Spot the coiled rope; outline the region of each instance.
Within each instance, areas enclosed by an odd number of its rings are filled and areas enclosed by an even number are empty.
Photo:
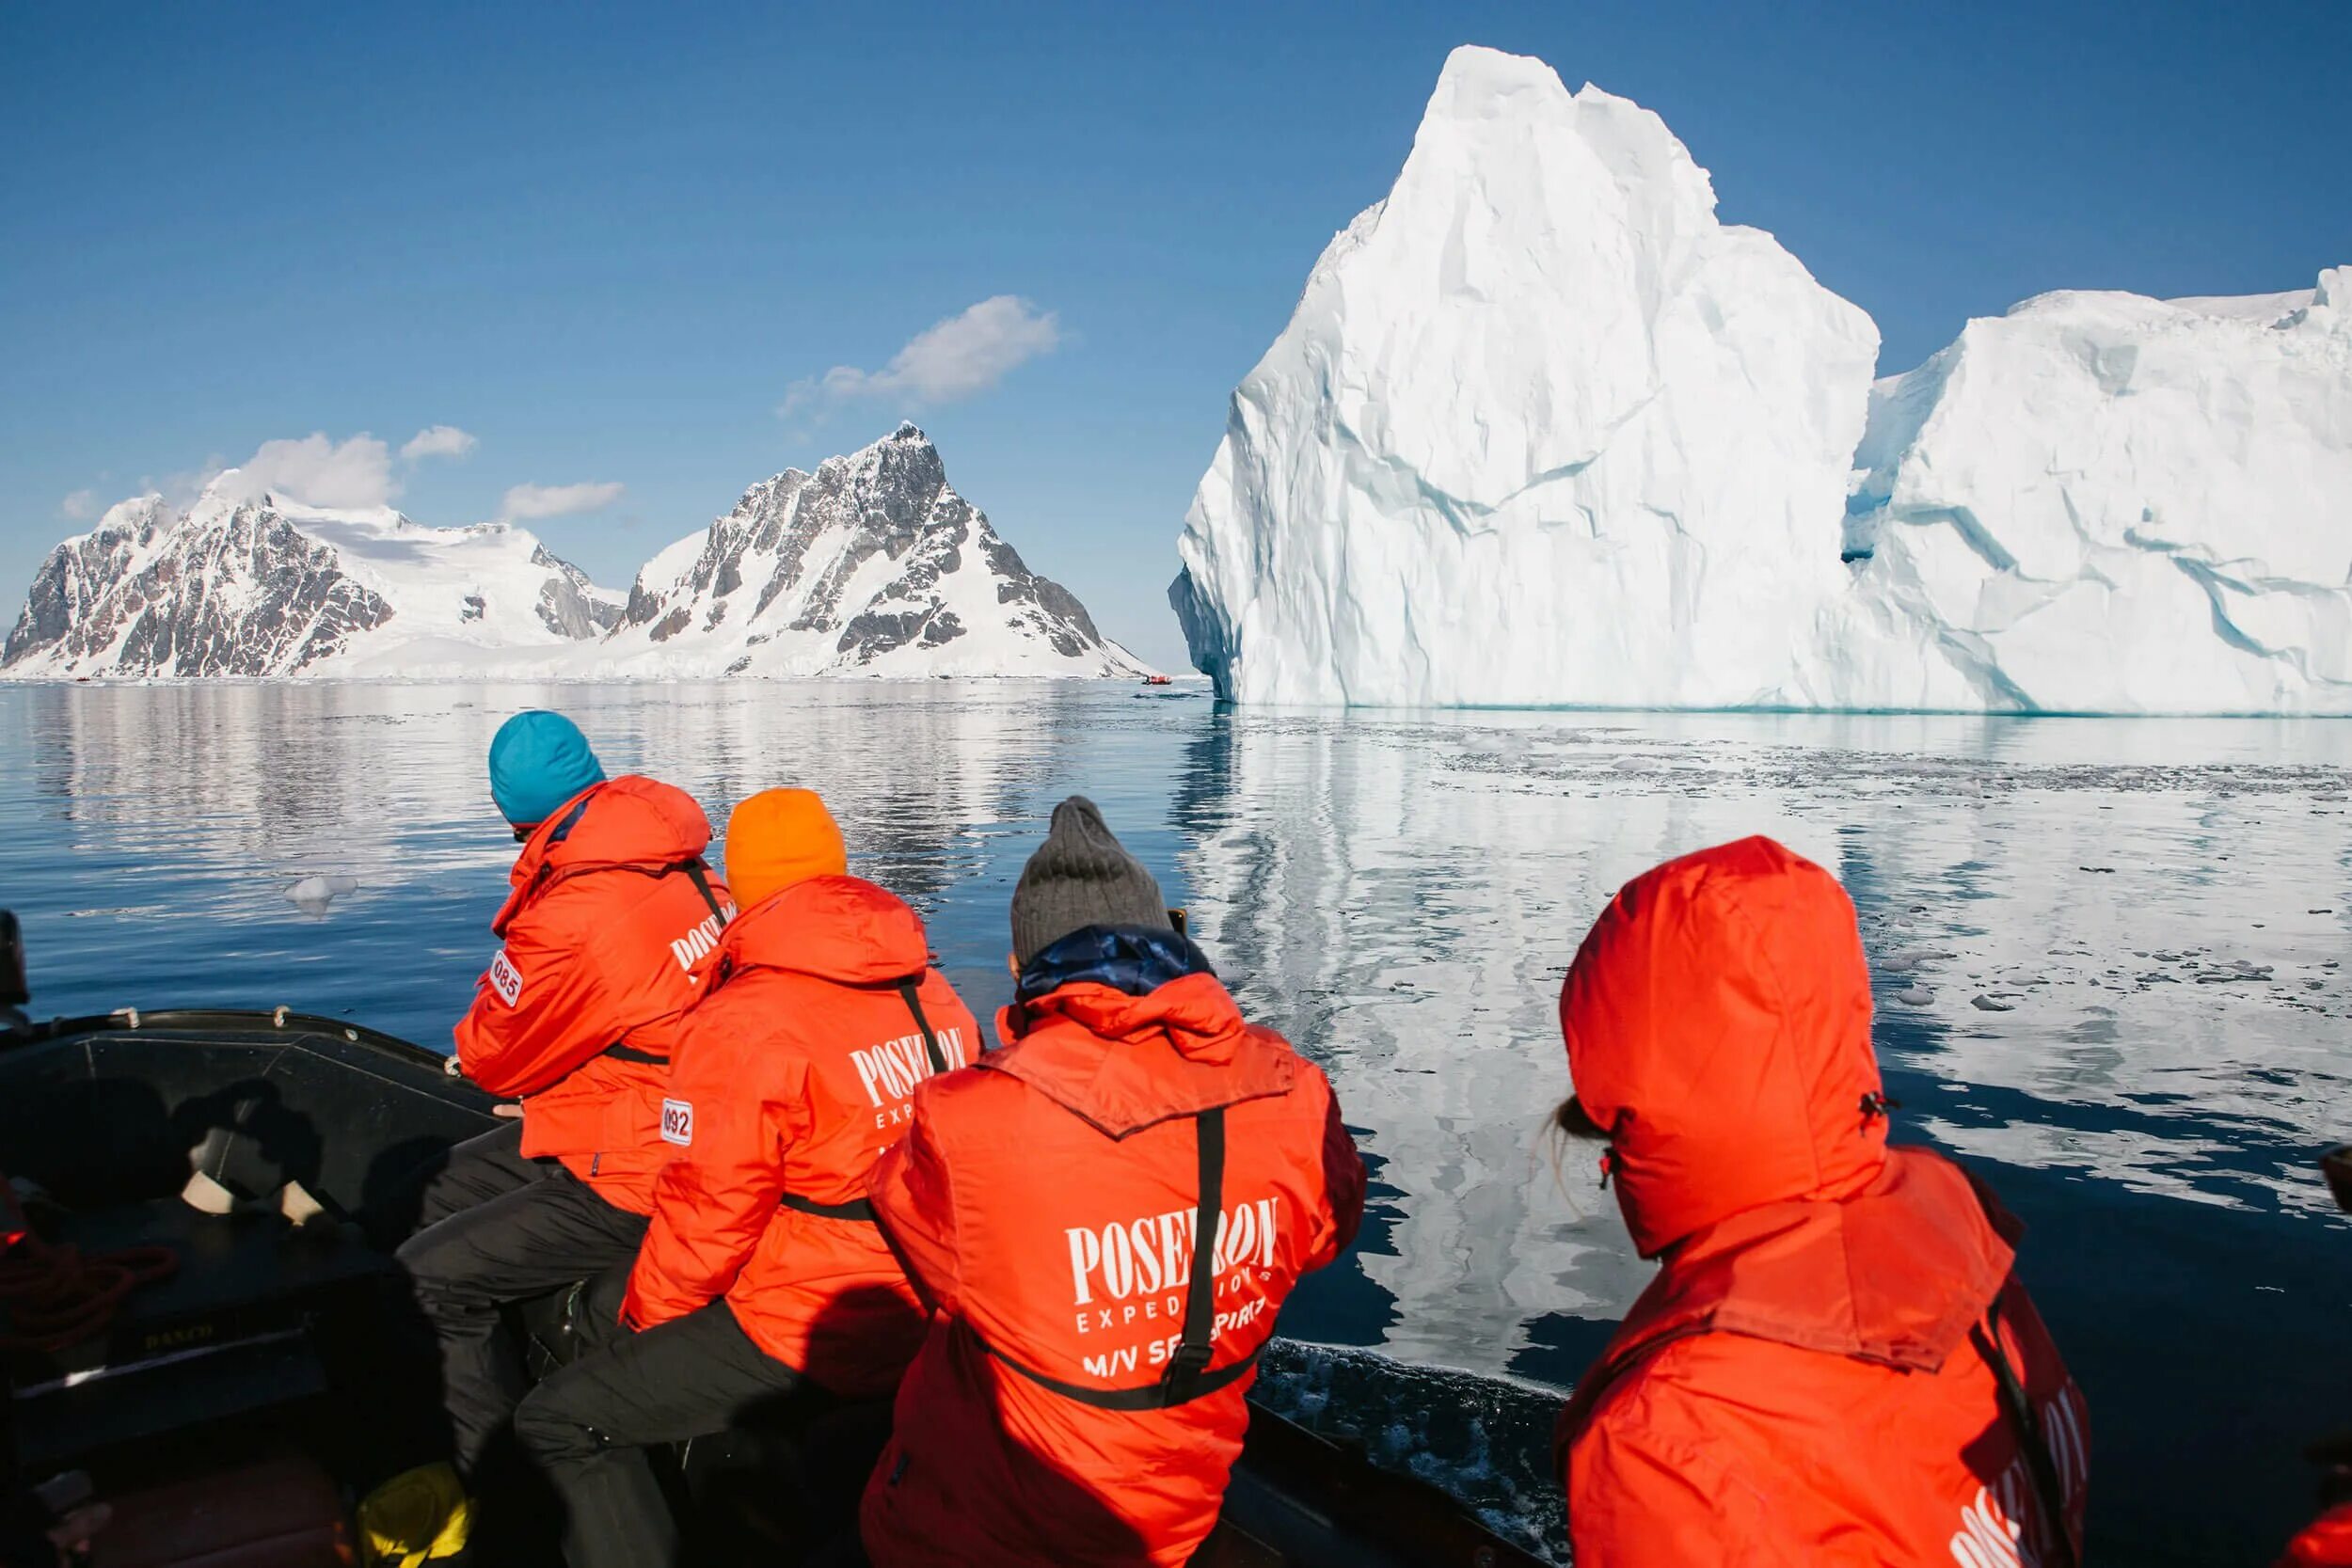
[[[71,1243],[52,1244],[28,1229],[18,1235],[0,1260],[0,1306],[7,1309],[8,1328],[0,1333],[0,1351],[56,1353],[106,1328],[135,1288],[171,1276],[180,1265],[177,1253],[167,1246],[138,1246],[87,1255]]]

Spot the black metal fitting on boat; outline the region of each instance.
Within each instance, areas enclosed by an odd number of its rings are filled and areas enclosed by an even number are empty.
[[[15,1030],[29,1027],[29,1022],[20,1010],[29,1000],[21,927],[12,911],[0,910],[0,1030]]]

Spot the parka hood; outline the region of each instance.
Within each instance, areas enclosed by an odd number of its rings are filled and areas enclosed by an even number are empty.
[[[492,926],[498,933],[538,889],[564,877],[608,867],[660,868],[697,859],[708,846],[712,832],[703,810],[685,790],[633,773],[593,784],[566,801],[531,834],[510,873],[511,895]]]
[[[879,986],[922,975],[929,966],[928,938],[920,916],[900,898],[869,881],[845,875],[823,875],[798,881],[742,911],[728,925],[711,962],[722,976],[754,968],[790,971],[848,986]]]
[[[1829,873],[1760,835],[1687,856],[1656,867],[1618,892],[1582,943],[1565,984],[1560,1008],[1575,1093],[1585,1113],[1612,1137],[1611,1165],[1624,1219],[1641,1255],[1653,1258],[1701,1229],[1753,1208],[1792,1200],[1842,1200],[1868,1189],[1886,1161],[1886,1124],[1870,1036],[1872,1010],[1866,960],[1851,903]]]
[[[1175,1117],[1289,1091],[1297,1058],[1279,1037],[1249,1026],[1199,949],[1172,931],[1106,926],[1088,928],[1044,949],[1024,972],[1021,998],[998,1016],[1004,1048],[982,1059],[981,1067],[1015,1076],[1116,1139]]]

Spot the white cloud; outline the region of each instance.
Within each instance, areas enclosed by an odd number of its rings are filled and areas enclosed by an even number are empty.
[[[478,446],[478,438],[458,427],[437,424],[421,430],[400,449],[400,458],[412,464],[425,458],[437,457],[464,458]]]
[[[226,488],[238,500],[252,501],[271,493],[296,502],[323,508],[358,508],[389,505],[400,491],[391,475],[389,448],[365,432],[339,443],[319,432],[303,438],[266,441],[226,480]]]
[[[540,518],[572,515],[598,510],[620,499],[626,486],[617,481],[557,485],[517,484],[505,491],[501,517],[507,520]]]
[[[88,487],[72,492],[64,498],[58,510],[66,518],[76,521],[86,521],[97,516],[100,510],[95,491]]]
[[[900,397],[909,406],[954,402],[988,390],[1017,366],[1054,350],[1063,340],[1057,315],[1015,295],[1004,294],[985,299],[925,329],[906,343],[882,371],[836,365],[822,375],[794,382],[778,412],[787,418],[807,408],[828,406],[858,398]]]

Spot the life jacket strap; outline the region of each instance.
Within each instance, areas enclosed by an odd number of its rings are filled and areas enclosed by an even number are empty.
[[[700,857],[678,863],[674,869],[680,869],[685,872],[722,927],[727,924],[727,917],[715,895],[708,878],[708,866]]]
[[[1028,1367],[981,1340],[988,1354],[1014,1371],[1054,1393],[1097,1408],[1122,1411],[1152,1411],[1186,1403],[1231,1386],[1254,1368],[1260,1353],[1256,1350],[1226,1368],[1208,1370],[1215,1352],[1215,1252],[1221,1215],[1226,1157],[1225,1108],[1218,1106],[1194,1115],[1198,1156],[1199,1196],[1182,1338],[1159,1382],[1139,1387],[1103,1389],[1060,1381]]]
[[[901,980],[897,988],[900,997],[913,1018],[923,1039],[928,1058],[933,1074],[942,1074],[950,1070],[944,1053],[922,1007],[919,996],[919,982],[923,975],[919,974]]]
[[[786,1193],[779,1197],[779,1206],[799,1212],[832,1219],[875,1224],[876,1217],[870,1203],[863,1198],[841,1204],[822,1204],[795,1194]]]
[[[1256,1349],[1235,1363],[1198,1376],[1184,1398],[1170,1398],[1168,1379],[1138,1387],[1104,1389],[1063,1382],[1030,1368],[981,1341],[991,1357],[1030,1381],[1062,1397],[1097,1408],[1131,1412],[1160,1410],[1204,1397],[1232,1386],[1256,1366],[1260,1352]]]
[[[2000,1297],[1996,1294],[1979,1323],[1972,1331],[1981,1355],[1995,1375],[2005,1417],[2026,1460],[2033,1493],[2049,1535],[2048,1555],[2055,1568],[2075,1568],[2076,1555],[2069,1529],[2063,1485],[2049,1444],[2023,1382],[2001,1344]]]
[[[1199,1196],[1182,1341],[1169,1362],[1163,1382],[1169,1403],[1181,1403],[1197,1397],[1214,1354],[1215,1298],[1213,1274],[1216,1235],[1222,1215],[1225,1164],[1225,1110],[1221,1105],[1195,1116]]]

